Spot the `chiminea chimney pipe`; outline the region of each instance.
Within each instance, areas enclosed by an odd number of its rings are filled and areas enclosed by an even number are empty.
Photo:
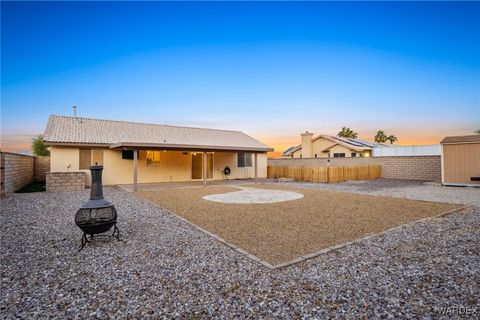
[[[91,193],[90,200],[99,200],[104,199],[103,194],[102,176],[103,166],[97,166],[99,165],[95,166],[91,166],[90,168],[92,181],[91,184]]]

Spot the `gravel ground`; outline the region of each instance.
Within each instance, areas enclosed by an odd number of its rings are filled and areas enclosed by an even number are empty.
[[[274,266],[326,248],[378,233],[413,221],[438,215],[461,207],[459,205],[356,194],[319,189],[295,188],[284,185],[273,185],[257,184],[255,190],[280,190],[297,191],[302,194],[303,198],[290,201],[264,204],[243,204],[221,203],[202,199],[207,195],[237,192],[237,188],[216,186],[199,188],[139,192],[138,195],[216,235]]]
[[[293,182],[287,183],[278,183],[271,180],[264,180],[263,183],[286,185],[294,187],[309,188],[316,188],[365,194],[385,196],[439,202],[444,202],[480,206],[480,188],[466,187],[447,187],[434,183],[416,180],[386,179],[376,179],[378,180],[354,181],[350,181],[332,184],[324,183]]]
[[[284,269],[270,270],[250,260],[139,198],[114,188],[106,188],[106,194],[115,204],[119,212],[119,224],[123,241],[97,241],[80,252],[76,252],[81,236],[73,221],[75,211],[88,198],[89,192],[15,194],[1,201],[1,289],[0,316],[5,319],[18,318],[174,318],[351,318],[439,318],[437,307],[461,306],[474,307],[480,305],[480,249],[480,208],[476,207],[425,223],[420,223],[322,255],[317,258]]]

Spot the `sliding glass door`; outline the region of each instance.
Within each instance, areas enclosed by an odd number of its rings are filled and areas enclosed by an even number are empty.
[[[201,153],[193,153],[192,156],[192,179],[203,179],[203,154]],[[214,154],[212,153],[208,153],[206,154],[207,158],[207,164],[206,169],[207,175],[207,179],[213,179],[213,175],[214,161],[213,163]]]

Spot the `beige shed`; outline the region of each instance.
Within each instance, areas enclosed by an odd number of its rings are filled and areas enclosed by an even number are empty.
[[[442,183],[445,185],[468,186],[473,186],[480,187],[480,135],[469,135],[467,136],[456,136],[446,137],[440,142],[442,146]]]

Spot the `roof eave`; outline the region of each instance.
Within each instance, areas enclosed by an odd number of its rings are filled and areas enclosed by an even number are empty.
[[[44,144],[48,146],[56,146],[83,147],[108,147],[111,145],[108,143],[94,143],[84,142],[86,143],[80,142],[63,142],[53,141],[43,140]]]
[[[173,150],[180,150],[203,151],[236,151],[259,152],[271,152],[275,149],[268,147],[250,147],[228,146],[194,145],[179,144],[157,143],[134,143],[120,142],[109,145],[109,149],[126,148],[152,149]]]

